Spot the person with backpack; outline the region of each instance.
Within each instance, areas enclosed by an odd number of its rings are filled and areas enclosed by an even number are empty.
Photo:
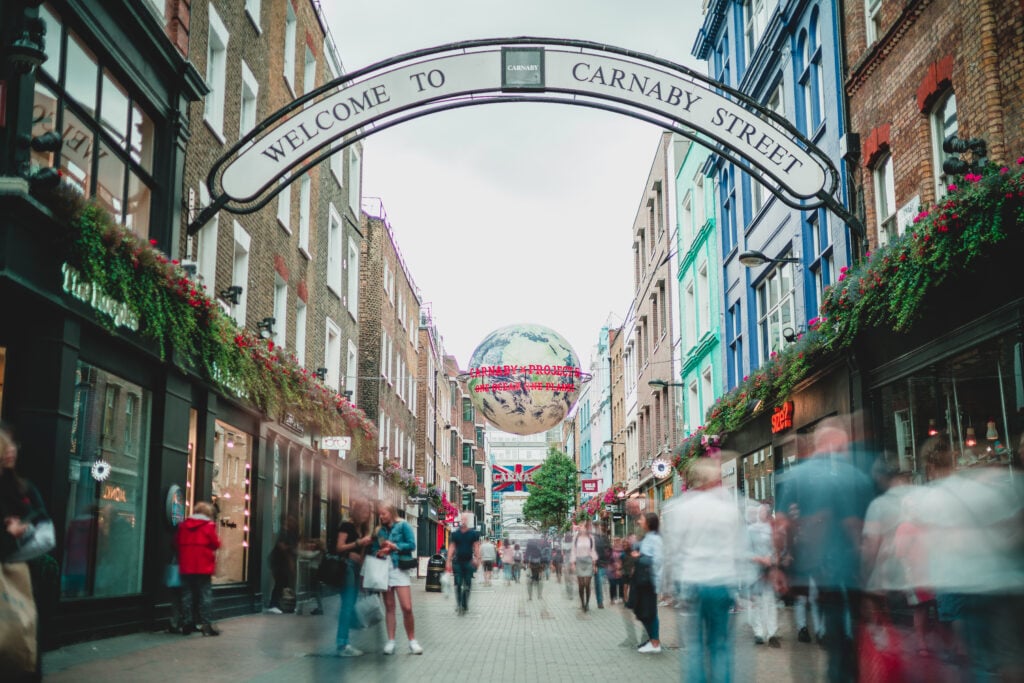
[[[540,545],[542,561],[542,565],[544,573],[544,580],[549,580],[550,576],[552,549],[550,540],[546,538],[542,538],[540,541]]]
[[[550,547],[550,562],[554,569],[557,581],[561,584],[562,578],[562,574],[563,556],[561,540],[560,538],[555,538]]]
[[[588,519],[583,522],[573,540],[572,545],[570,567],[576,576],[581,608],[584,613],[588,612],[591,593],[591,586],[597,559],[596,547],[592,533],[592,522]]]
[[[542,550],[538,539],[532,538],[528,541],[525,553],[525,560],[528,566],[529,571],[528,584],[528,600],[532,600],[534,589],[536,588],[538,599],[542,599],[542,590],[541,573],[543,570],[543,559]]]
[[[514,545],[513,560],[512,577],[515,582],[519,584],[519,579],[524,559],[523,551],[518,543]]]

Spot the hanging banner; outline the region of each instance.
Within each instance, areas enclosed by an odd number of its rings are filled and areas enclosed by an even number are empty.
[[[601,480],[599,479],[585,479],[581,481],[581,492],[585,494],[595,494],[599,493]]]
[[[496,493],[508,491],[525,491],[533,483],[533,475],[542,465],[526,466],[519,464],[507,466],[492,465],[492,492]]]

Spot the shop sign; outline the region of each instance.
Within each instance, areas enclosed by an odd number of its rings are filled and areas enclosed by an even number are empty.
[[[64,292],[85,303],[95,310],[112,318],[115,326],[122,326],[137,332],[139,328],[139,320],[137,316],[126,304],[115,299],[107,294],[98,286],[91,282],[84,280],[80,272],[65,262],[62,266],[62,272],[64,276],[62,286]]]
[[[351,449],[351,436],[322,436],[321,448],[325,450],[330,450],[347,451]],[[339,453],[339,457],[345,458],[343,454]]]
[[[502,48],[502,90],[530,89],[544,89],[544,50],[540,48]]]
[[[102,500],[110,501],[120,503],[128,503],[127,493],[123,487],[112,484],[104,484],[102,492],[100,496]]]
[[[541,466],[524,467],[521,463],[507,467],[496,465],[492,465],[492,492],[517,491],[526,491],[528,486],[533,484],[533,475]]]
[[[587,494],[595,494],[599,492],[601,479],[586,479],[581,481],[582,493]]]
[[[792,401],[786,401],[780,406],[775,407],[771,419],[771,432],[775,434],[790,428],[793,426],[794,410],[794,405]]]
[[[292,414],[286,413],[282,421],[283,426],[284,426],[298,435],[303,435],[305,431],[303,427]]]

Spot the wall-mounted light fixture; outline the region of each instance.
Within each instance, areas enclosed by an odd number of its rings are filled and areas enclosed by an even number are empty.
[[[227,432],[226,445],[227,448],[234,448],[235,444],[234,438],[234,434],[231,432]]]
[[[274,333],[273,327],[277,320],[273,317],[266,317],[257,323],[257,327],[259,331],[259,336],[263,339],[268,339],[272,337]]]
[[[224,300],[224,301],[233,305],[238,305],[243,291],[242,287],[238,285],[232,285],[219,293],[220,298]]]
[[[329,368],[323,367],[319,367],[315,370],[314,375],[320,380],[318,381],[324,382]]]
[[[805,332],[804,328],[801,324],[797,329],[788,326],[782,329],[782,333],[783,339],[788,343],[793,343]]]
[[[9,45],[3,51],[6,55],[6,59],[16,73],[23,74],[28,74],[32,72],[46,60],[44,37],[46,32],[46,25],[42,18],[30,15],[27,7],[21,20],[20,32],[15,31],[15,36]]]
[[[795,257],[772,258],[757,250],[750,250],[740,254],[738,258],[739,262],[746,267],[751,268],[760,266],[769,263],[788,263],[795,264],[800,263],[800,259]]]
[[[648,385],[653,388],[660,389],[671,387],[681,387],[686,386],[682,383],[676,383],[658,379],[648,380]]]

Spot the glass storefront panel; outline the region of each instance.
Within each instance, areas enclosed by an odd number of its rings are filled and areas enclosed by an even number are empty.
[[[64,559],[61,574],[61,593],[64,598],[104,597],[135,594],[141,591],[151,396],[147,389],[80,361],[77,367],[68,473],[69,491],[65,529]]]
[[[875,399],[880,412],[883,454],[889,467],[897,471],[912,473],[917,481],[931,480],[946,468],[960,469],[987,464],[1008,464],[1012,450],[1020,446],[1024,427],[1024,382],[1021,370],[1021,347],[1012,334],[984,343],[937,363],[911,376],[892,383],[877,391]],[[933,437],[948,440],[948,462],[928,461],[927,453],[933,451],[925,444]]]
[[[215,520],[221,543],[217,556],[216,569],[212,579],[213,584],[238,583],[245,582],[247,575],[248,543],[251,496],[251,454],[252,446],[250,436],[236,427],[218,420],[215,424],[213,474],[211,484],[211,501],[214,507]]]

